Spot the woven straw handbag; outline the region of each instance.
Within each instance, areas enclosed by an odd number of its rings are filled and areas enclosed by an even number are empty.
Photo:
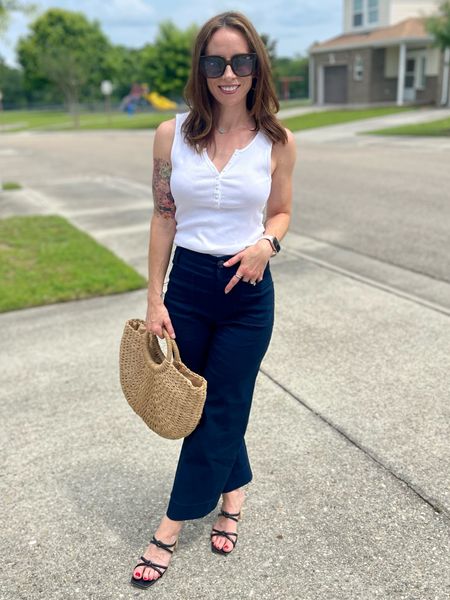
[[[196,427],[201,417],[206,397],[207,382],[204,378],[188,369],[182,362],[176,342],[163,330],[167,348],[167,356],[165,356],[159,344],[157,336],[147,331],[144,321],[139,319],[129,319],[125,325],[120,346],[120,383],[126,399],[132,408],[154,432],[165,438],[178,439],[189,435]]]

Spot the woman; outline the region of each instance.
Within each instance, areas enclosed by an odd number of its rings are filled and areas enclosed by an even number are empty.
[[[211,512],[222,496],[221,510],[211,532],[211,549],[220,554],[230,554],[237,542],[237,525],[245,496],[243,486],[253,478],[244,440],[256,377],[272,333],[274,297],[269,261],[280,249],[279,241],[287,232],[291,210],[291,183],[295,157],[295,142],[292,133],[280,125],[274,114],[280,109],[271,80],[269,61],[263,43],[250,22],[241,13],[227,12],[210,19],[201,29],[194,44],[191,74],[185,90],[189,111],[161,124],[155,133],[153,182],[154,208],[150,232],[148,306],[146,320],[148,330],[163,338],[163,327],[177,341],[183,362],[207,379],[208,389],[204,411],[198,427],[183,442],[168,508],[150,544],[133,571],[131,582],[139,587],[149,587],[166,572],[184,520],[202,518]],[[173,243],[176,247],[165,300],[162,292]]]

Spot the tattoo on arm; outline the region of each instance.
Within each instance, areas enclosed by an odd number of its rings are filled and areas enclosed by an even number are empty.
[[[175,218],[175,202],[170,189],[170,178],[172,169],[170,162],[163,159],[155,158],[153,162],[153,180],[152,185],[154,205],[154,209],[161,217],[168,219]]]

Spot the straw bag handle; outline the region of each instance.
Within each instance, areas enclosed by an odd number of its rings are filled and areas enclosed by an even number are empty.
[[[181,362],[180,353],[177,345],[174,339],[170,337],[166,329],[163,326],[162,330],[167,346],[168,350],[167,359],[171,360],[172,353],[169,358],[170,348],[171,350],[175,361]],[[151,343],[158,344],[159,346],[159,337],[154,334],[149,334],[152,338]]]
[[[162,329],[167,346],[167,354],[164,358],[169,362],[173,362],[173,360],[181,362],[179,350],[175,340],[171,338],[165,328]],[[141,339],[144,355],[148,362],[153,362],[151,359],[149,349],[149,338],[152,337],[150,343],[154,343],[159,344],[156,334],[149,332],[145,327],[145,325],[140,325],[139,330],[141,334]]]

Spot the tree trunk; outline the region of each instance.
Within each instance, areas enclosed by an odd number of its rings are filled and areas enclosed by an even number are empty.
[[[73,105],[73,117],[74,127],[75,129],[79,129],[80,125],[80,121],[79,106],[78,102],[75,102]]]
[[[78,100],[76,97],[71,97],[68,102],[69,104],[69,111],[72,116],[73,120],[73,126],[75,129],[79,129],[80,125],[79,105]]]

